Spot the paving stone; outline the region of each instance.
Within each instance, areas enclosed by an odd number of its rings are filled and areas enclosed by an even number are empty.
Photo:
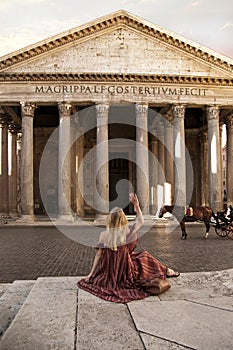
[[[141,301],[137,303],[130,303],[129,308],[138,330],[173,343],[174,343],[194,349],[203,350],[231,350],[233,344],[231,330],[233,319],[233,313],[229,311],[206,305],[202,305],[184,300],[176,301],[162,301],[159,303]]]
[[[204,272],[181,274],[181,276],[175,279],[173,279],[172,283],[176,288],[171,288],[170,293],[166,293],[161,295],[161,300],[176,300],[183,299],[196,300],[208,298],[215,298],[224,296],[229,298],[229,303],[232,298],[233,294],[233,268],[228,270],[212,272]]]
[[[35,282],[36,281],[15,281],[15,282],[11,284],[3,295],[1,296],[0,301],[0,337],[2,336],[13,320],[17,314],[27,297],[33,286]]]
[[[66,350],[74,348],[76,310],[77,292],[74,288],[73,281],[68,278],[51,279],[51,284],[42,278],[35,284],[30,294],[13,322],[4,335],[0,345],[0,350],[38,350],[59,349]]]
[[[135,327],[126,304],[118,304],[101,300],[89,294],[79,290],[80,295],[78,303],[78,311],[79,309],[78,317],[77,340],[77,349],[82,350],[88,350],[92,349],[99,350],[107,350],[111,349],[118,350],[144,350],[144,346]]]
[[[142,333],[140,335],[143,341],[146,350],[185,350],[189,349],[185,346],[180,345],[176,343],[172,342],[150,335]]]
[[[0,272],[0,281],[9,282],[19,279],[35,279],[41,276],[56,276],[39,278],[10,326],[4,335],[0,346],[0,350],[41,350],[54,349],[58,350],[83,349],[123,349],[140,349],[157,350],[190,348],[201,350],[229,350],[233,348],[230,336],[232,332],[232,303],[233,297],[232,240],[217,237],[212,228],[208,240],[202,240],[202,225],[187,225],[188,237],[186,241],[180,239],[179,227],[170,233],[163,227],[153,227],[139,239],[138,250],[145,249],[161,261],[181,272],[180,278],[168,279],[172,286],[167,292],[157,297],[150,297],[140,301],[131,302],[126,305],[109,303],[79,289],[78,301],[79,321],[77,330],[75,321],[77,296],[77,280],[89,273],[95,253],[95,249],[75,242],[64,235],[55,227],[42,226],[38,227],[32,226],[1,227],[0,266],[5,266]],[[26,297],[17,281],[13,287],[15,298]],[[0,299],[7,305],[10,296],[4,293]],[[80,227],[81,234],[84,238],[86,228]],[[216,341],[214,345],[209,338],[209,333]],[[199,337],[195,348],[194,340]],[[123,334],[122,342],[119,334]],[[170,332],[164,332],[168,327]],[[166,318],[161,317],[165,312]],[[116,325],[116,334],[113,332]],[[130,339],[131,343],[125,343]]]
[[[1,283],[0,286],[0,299],[3,294],[4,294],[11,284],[12,283]]]
[[[21,279],[36,279],[43,276],[78,276],[87,275],[91,268],[96,251],[92,246],[84,245],[70,239],[60,232],[58,228],[53,226],[49,226],[44,224],[44,226],[14,226],[12,225],[0,227],[0,266],[3,266],[0,272],[0,282],[8,283]],[[187,227],[188,233],[188,239],[185,241],[180,239],[180,231],[179,227],[171,232],[167,232],[166,227],[156,224],[138,240],[138,250],[146,250],[162,262],[183,273],[188,272],[225,270],[233,267],[232,254],[232,248],[233,240],[226,239],[218,237],[211,227],[209,239],[205,240],[202,239],[202,232],[203,225],[190,225]],[[90,226],[72,226],[67,229],[71,233],[79,234],[82,239],[90,234]]]

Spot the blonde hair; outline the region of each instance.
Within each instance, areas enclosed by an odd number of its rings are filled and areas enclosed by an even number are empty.
[[[120,246],[126,244],[126,235],[128,231],[128,221],[122,209],[118,207],[116,207],[112,209],[108,215],[106,224],[106,228],[108,239],[108,244],[111,249],[116,251],[118,246]]]

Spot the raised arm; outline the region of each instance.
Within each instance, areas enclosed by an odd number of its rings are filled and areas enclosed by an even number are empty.
[[[141,211],[138,198],[136,194],[132,193],[130,193],[129,196],[130,201],[134,206],[134,210],[136,213],[136,224],[134,228],[134,232],[138,230],[143,224],[144,223],[144,219]]]

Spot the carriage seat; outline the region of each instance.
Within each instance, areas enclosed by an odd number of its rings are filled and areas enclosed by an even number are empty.
[[[185,215],[188,216],[193,216],[193,208],[192,207],[188,207],[186,210],[186,211]]]

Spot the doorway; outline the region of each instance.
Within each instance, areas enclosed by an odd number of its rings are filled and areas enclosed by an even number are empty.
[[[127,215],[131,213],[131,209],[129,203],[129,195],[130,187],[129,180],[130,182],[129,175],[129,166],[128,153],[124,152],[118,153],[110,153],[109,162],[109,189],[110,211],[114,207],[121,207]]]

